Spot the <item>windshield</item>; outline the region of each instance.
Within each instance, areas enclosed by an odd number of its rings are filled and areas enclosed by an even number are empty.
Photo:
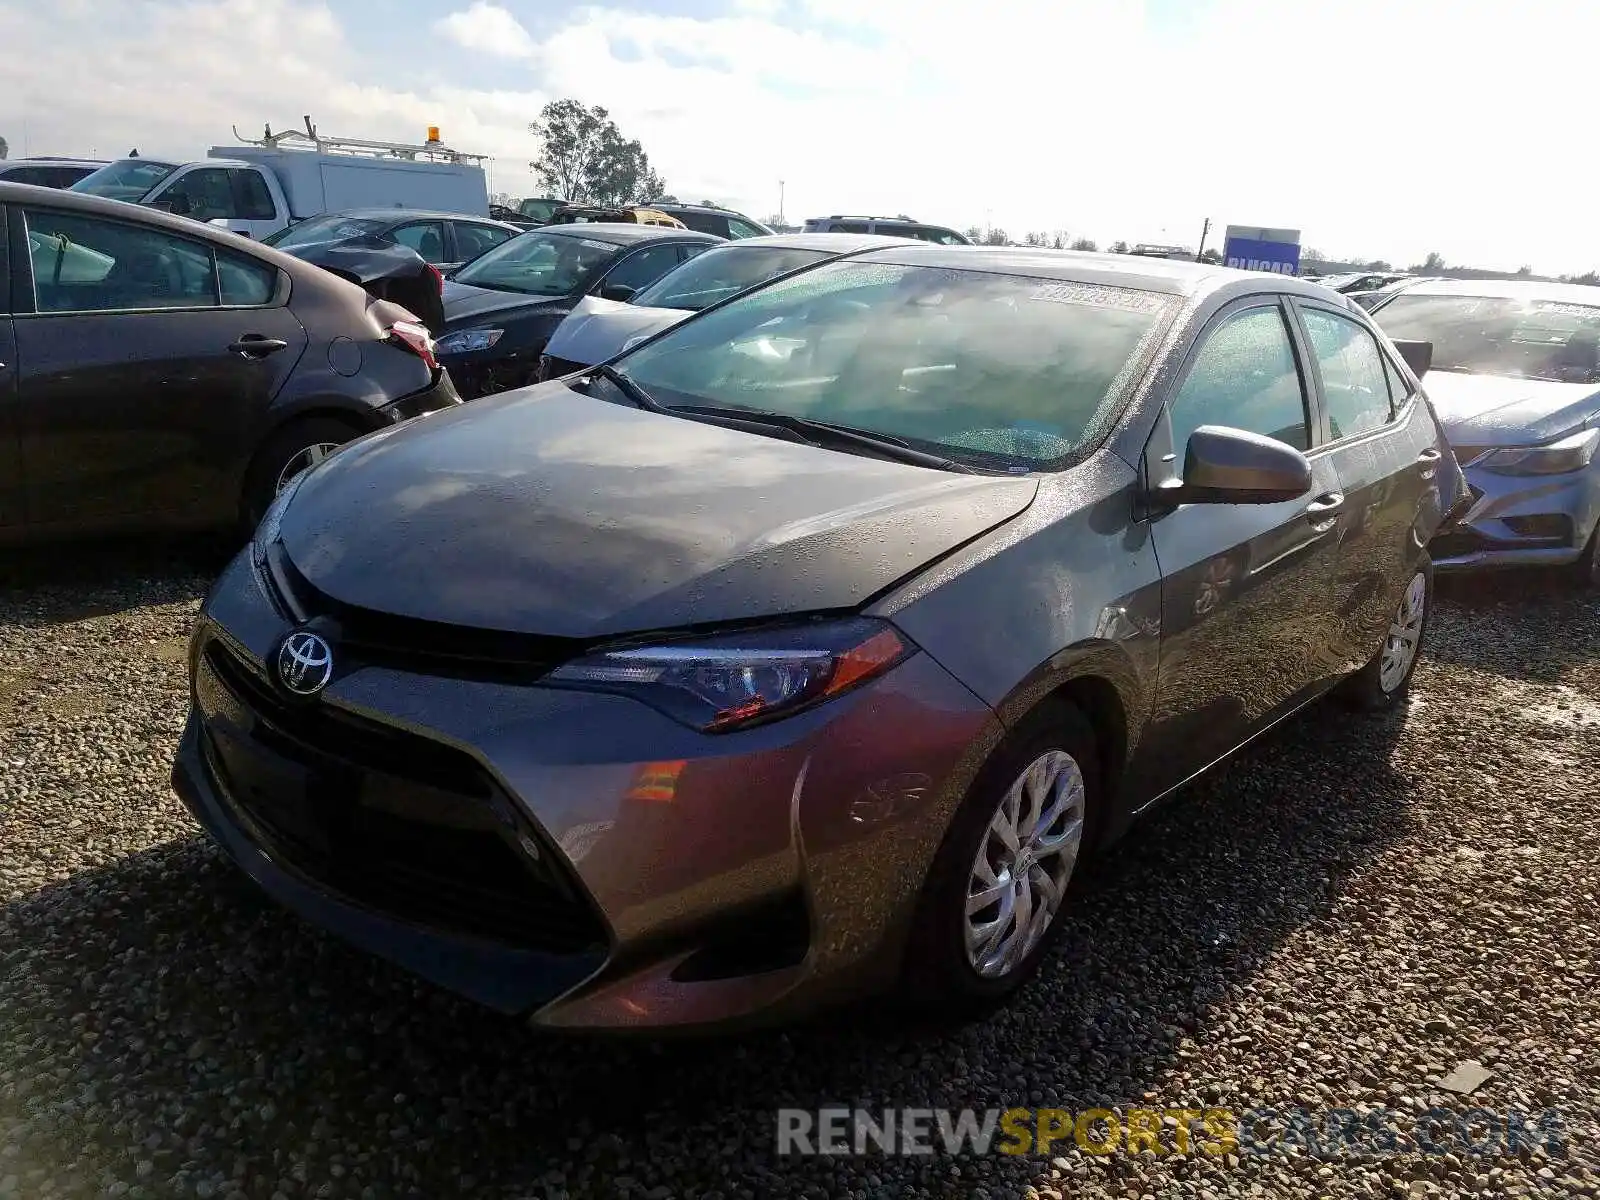
[[[1433,343],[1432,370],[1438,370],[1581,383],[1600,383],[1600,307],[1552,300],[1402,293],[1373,312],[1373,317],[1392,339],[1425,341]]]
[[[329,215],[310,219],[291,226],[263,240],[265,244],[286,250],[299,246],[344,241],[377,233],[384,228],[386,222],[376,219]]]
[[[778,276],[830,257],[830,252],[798,248],[729,246],[706,251],[680,266],[634,296],[631,302],[635,305],[697,311]]]
[[[555,211],[564,205],[563,201],[551,199],[523,199],[519,205],[518,211],[521,215],[537,221],[548,221]]]
[[[475,260],[452,277],[456,281],[478,287],[541,296],[562,296],[584,291],[622,248],[612,243],[531,230],[511,239]]]
[[[111,163],[82,178],[72,185],[70,190],[126,201],[139,201],[158,184],[178,168],[176,164],[144,159],[126,159]]]
[[[838,261],[771,284],[674,329],[617,360],[616,365],[663,405],[691,404],[750,408],[839,424],[903,440],[913,446],[976,465],[1034,468],[1061,461],[1100,438],[1115,415],[1111,399],[1135,376],[1146,346],[1172,305],[1171,298],[1149,292],[1056,280],[859,261]]]

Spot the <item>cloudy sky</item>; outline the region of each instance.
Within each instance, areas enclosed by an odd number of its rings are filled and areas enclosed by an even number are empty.
[[[1328,253],[1413,262],[1435,249],[1449,261],[1551,272],[1600,268],[1600,227],[1585,180],[1592,157],[1593,65],[1600,5],[1584,0],[919,0],[0,0],[0,130],[12,153],[197,155],[241,132],[294,125],[309,112],[325,134],[418,142],[433,123],[452,147],[493,156],[492,189],[520,195],[535,191],[527,164],[539,148],[525,127],[549,98],[571,97],[608,107],[682,199],[715,199],[763,219],[778,208],[780,179],[790,220],[836,212],[910,213],[927,221],[1138,240],[1196,243],[1203,220],[1301,228],[1304,242]]]

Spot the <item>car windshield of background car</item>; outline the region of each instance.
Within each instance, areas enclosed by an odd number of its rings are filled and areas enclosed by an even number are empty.
[[[765,281],[829,257],[829,252],[794,248],[732,246],[703,253],[669,273],[634,297],[632,303],[641,306],[697,311]]]
[[[120,200],[138,201],[178,168],[176,164],[140,159],[114,162],[78,180],[69,190]]]
[[[263,240],[267,244],[283,250],[313,244],[340,242],[376,233],[384,227],[385,222],[375,219],[330,215],[303,221]]]
[[[1376,310],[1372,316],[1392,339],[1432,342],[1434,370],[1580,383],[1600,383],[1600,307],[1549,300],[1523,300],[1515,298],[1402,294]]]
[[[484,254],[452,277],[455,281],[477,287],[540,296],[568,295],[586,288],[622,248],[612,243],[584,238],[534,232],[521,235]]]
[[[1170,297],[1140,290],[1051,279],[855,261],[831,263],[753,291],[626,354],[616,365],[661,403],[758,409],[838,424],[889,437],[978,466],[1036,468],[1061,462],[1103,434],[1112,415],[1109,402],[1135,370],[1143,348],[1172,307]]]

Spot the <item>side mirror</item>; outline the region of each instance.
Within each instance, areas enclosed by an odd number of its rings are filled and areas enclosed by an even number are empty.
[[[1189,435],[1182,479],[1159,487],[1155,497],[1168,507],[1183,504],[1271,504],[1295,499],[1311,491],[1313,479],[1311,464],[1300,451],[1268,437],[1237,429],[1209,425],[1199,427]]]
[[[1393,343],[1400,355],[1417,378],[1421,379],[1430,369],[1433,356],[1433,345],[1430,341],[1396,340]]]
[[[629,301],[635,293],[637,289],[621,284],[605,284],[600,291],[601,298],[614,301],[623,302]]]

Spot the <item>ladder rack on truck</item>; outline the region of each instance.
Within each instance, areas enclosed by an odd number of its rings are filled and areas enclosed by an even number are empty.
[[[418,145],[359,139],[323,137],[312,127],[307,131],[291,129],[274,134],[268,125],[261,139],[245,139],[234,125],[233,132],[240,144],[269,149],[297,150],[312,153],[339,154],[368,158],[388,158],[426,162],[476,164],[486,161],[490,156],[463,153],[446,147],[438,140],[436,129],[430,129],[430,140]]]

